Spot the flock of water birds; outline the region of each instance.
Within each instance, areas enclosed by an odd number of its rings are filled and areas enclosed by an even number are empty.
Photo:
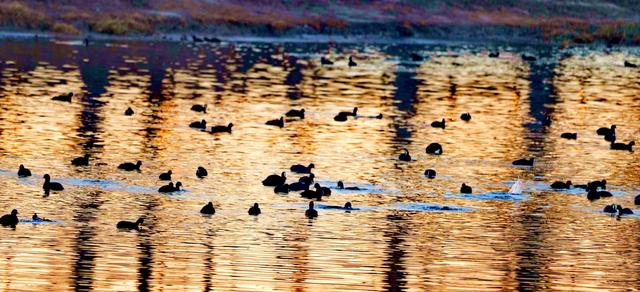
[[[261,182],[265,186],[273,187],[274,193],[300,192],[300,196],[311,200],[304,215],[311,219],[319,216],[314,206],[314,200],[321,200],[323,196],[331,196],[331,189],[314,182],[315,176],[311,171],[316,166],[312,163],[306,166],[298,164],[290,166],[290,172],[306,175],[291,183],[287,183],[286,173],[269,175]],[[573,184],[570,180],[565,182],[557,181],[549,185],[554,190],[567,190],[573,188],[585,189],[587,199],[591,201],[612,196],[610,192],[606,191],[607,180],[598,180],[589,182],[585,184]],[[611,150],[621,150],[633,152],[634,141],[623,143],[617,142],[616,133],[616,125],[597,129],[596,134],[603,137],[605,141],[609,143]],[[207,132],[207,122],[203,119],[190,123],[189,127],[213,134],[222,133],[232,133],[233,123],[211,126]],[[278,119],[269,120],[264,124],[282,128],[285,124],[285,117],[293,119],[305,119],[305,108],[300,109],[291,109]],[[382,119],[382,114],[374,116],[358,116],[358,108],[354,107],[352,111],[346,111],[340,112],[333,117],[334,121],[343,122],[347,121],[349,117],[358,118],[371,118]],[[630,208],[625,208],[618,204],[612,204],[604,207],[603,212],[619,216],[634,213]],[[60,183],[52,181],[49,174],[45,174],[43,188],[47,196],[50,191],[64,191],[64,186]],[[0,225],[14,227],[19,223],[18,212],[15,208],[11,213],[0,217]],[[126,229],[139,230],[140,225],[144,223],[144,218],[139,218],[136,222],[120,221],[115,225],[119,229]],[[176,183],[170,182],[157,190],[161,193],[171,193],[181,191],[182,183],[178,181]],[[141,160],[134,163],[128,161],[117,166],[119,170],[128,171],[140,171],[142,164]],[[425,150],[427,154],[438,155],[443,154],[443,147],[438,143],[430,143]],[[534,158],[523,158],[511,162],[515,166],[530,167],[534,165]],[[73,166],[89,166],[90,154],[71,160]],[[215,215],[215,208],[212,202],[208,202],[200,211],[204,215]],[[51,99],[55,101],[71,102],[75,94],[71,93],[56,96]],[[409,151],[405,148],[402,153],[398,156],[398,160],[406,162],[413,161]],[[254,203],[248,210],[249,215],[256,216],[262,214],[258,203]],[[340,209],[348,211],[355,210],[350,202],[346,202],[344,206],[326,206],[327,209]],[[23,165],[19,165],[18,177],[26,177],[31,176],[31,171]],[[196,176],[201,179],[209,175],[205,167],[199,166],[196,170]],[[207,105],[196,104],[191,107],[191,111],[206,113]],[[365,190],[358,187],[345,187],[343,181],[338,181],[335,188],[346,190]],[[165,181],[172,181],[172,170],[159,174],[159,179]],[[438,121],[432,121],[431,127],[446,129],[446,119]],[[521,193],[523,184],[518,180],[511,189],[509,193]],[[460,193],[467,194],[473,194],[472,187],[464,183],[460,187]],[[433,180],[437,174],[434,169],[426,169],[423,176]],[[578,139],[577,133],[561,133],[560,138],[569,139]],[[38,222],[51,222],[52,220],[40,217],[35,212],[31,221]],[[471,114],[465,112],[460,115],[460,119],[466,122],[471,121]],[[332,61],[322,56],[320,60],[322,65],[333,65]],[[123,112],[127,117],[135,114],[134,110],[130,107]],[[350,55],[348,64],[349,68],[358,65]],[[521,55],[525,61],[535,61],[535,57],[527,55]],[[415,53],[411,55],[413,60],[419,60],[423,58]],[[624,66],[636,68],[635,64],[625,61]],[[499,56],[499,52],[491,52],[488,56],[494,58]],[[640,205],[640,194],[634,200],[635,205]]]

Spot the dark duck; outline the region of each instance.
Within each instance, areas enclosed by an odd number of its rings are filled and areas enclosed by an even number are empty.
[[[45,181],[43,185],[43,189],[46,191],[52,190],[53,191],[60,191],[64,190],[64,189],[63,185],[57,182],[51,182],[49,174],[45,174],[43,177]]]
[[[212,203],[213,202],[209,202],[209,203],[202,207],[200,211],[200,213],[208,215],[212,215],[215,214],[215,209]]]
[[[192,105],[191,110],[193,111],[206,113],[207,105],[205,104],[202,105],[198,104],[194,104],[196,105]]]
[[[129,171],[137,170],[139,171],[142,164],[142,162],[141,161],[137,161],[135,164],[130,162],[126,162],[119,165],[118,168],[119,169]]]
[[[577,133],[570,133],[566,132],[568,133],[562,133],[560,137],[566,139],[570,139],[574,140],[577,139]]]
[[[5,226],[9,226],[14,227],[17,225],[19,221],[17,216],[18,212],[16,209],[13,209],[11,213],[9,214],[4,215],[1,217],[0,218],[0,225]]]
[[[56,96],[53,97],[52,100],[57,101],[71,102],[73,95],[74,95],[73,92],[71,92],[67,94],[64,94]]]
[[[290,117],[297,117],[301,119],[304,119],[305,115],[305,109],[303,108],[299,110],[292,109],[285,113],[285,116]]]
[[[285,118],[281,117],[278,119],[270,120],[265,123],[267,125],[280,127],[280,128],[284,127],[284,119]]]
[[[189,127],[199,129],[206,129],[206,120],[202,119],[201,121],[195,121],[190,123]]]
[[[182,186],[182,183],[178,181],[175,185],[171,182],[169,184],[162,186],[158,189],[158,192],[165,193],[176,192],[181,191],[180,187]]]
[[[143,224],[144,220],[143,218],[139,218],[138,220],[134,222],[126,221],[119,221],[116,225],[117,229],[139,230],[139,225]]]
[[[618,143],[612,142],[610,145],[610,149],[615,150],[621,150],[626,151],[633,152],[633,147],[635,144],[634,140],[626,144],[624,143]]]
[[[432,143],[427,146],[426,151],[427,154],[437,155],[441,155],[443,152],[442,146],[438,143]]]
[[[196,171],[196,176],[199,178],[203,178],[207,176],[208,174],[207,170],[203,167],[199,166]]]
[[[346,190],[361,190],[361,188],[357,187],[345,187],[343,182],[342,181],[338,181],[337,184],[337,188],[343,190],[343,189]]]
[[[260,215],[261,214],[261,210],[258,203],[254,203],[254,205],[248,210],[248,214],[254,216]]]
[[[314,203],[312,200],[310,203],[309,201],[309,206],[307,210],[305,212],[305,216],[308,218],[314,218],[318,217],[318,213],[317,210],[314,209]]]
[[[227,126],[223,126],[219,125],[215,126],[212,126],[209,132],[213,134],[214,133],[222,133],[226,132],[231,133],[232,131],[233,123],[229,123]]]
[[[468,113],[464,113],[460,115],[461,120],[462,120],[466,122],[470,121],[471,119],[471,115]]]
[[[512,162],[512,165],[517,166],[533,166],[534,162],[534,158],[526,159],[522,158],[524,159],[519,159]]]
[[[432,127],[437,128],[445,129],[446,125],[446,122],[444,118],[440,121],[433,121],[431,124]]]
[[[568,189],[571,187],[572,183],[571,181],[562,182],[560,181],[556,181],[549,186],[554,189]]]
[[[411,157],[409,153],[408,149],[404,148],[403,150],[404,152],[399,155],[398,159],[401,161],[411,161]]]
[[[159,177],[160,180],[170,181],[171,179],[172,171],[170,170],[166,171],[168,172],[162,173],[160,174]]]
[[[312,169],[316,166],[312,163],[307,166],[301,165],[300,164],[294,165],[290,167],[290,171],[294,172],[295,173],[301,173],[306,174],[311,173]]]
[[[460,193],[467,194],[471,194],[472,192],[472,188],[464,183],[463,183],[460,189]]]
[[[90,155],[88,154],[83,155],[85,156],[74,158],[71,162],[71,164],[75,166],[88,166],[89,164],[89,159]]]
[[[130,107],[129,107],[125,110],[124,114],[127,116],[131,116],[134,115],[134,112],[132,108]]]
[[[21,164],[19,167],[18,174],[19,177],[26,177],[31,176],[31,171],[25,167]]]
[[[32,217],[32,221],[35,222],[54,222],[51,220],[46,218],[40,217],[36,214],[38,213],[34,213]]]
[[[282,172],[280,176],[276,175],[270,175],[262,181],[262,184],[265,186],[276,186],[282,184],[284,184],[286,180],[285,172]]]
[[[424,174],[427,178],[432,179],[434,179],[436,176],[436,171],[432,169],[428,169],[426,170],[425,170]]]

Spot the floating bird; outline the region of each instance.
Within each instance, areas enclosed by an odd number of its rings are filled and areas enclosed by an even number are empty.
[[[329,196],[331,195],[331,191],[330,188],[326,187],[321,187],[319,183],[315,183],[314,186],[318,192],[319,192],[321,196]]]
[[[162,186],[158,189],[158,192],[165,193],[176,192],[181,191],[180,187],[182,186],[182,183],[178,181],[175,185],[171,182],[169,184]]]
[[[137,170],[139,171],[142,164],[142,162],[141,161],[137,161],[135,164],[128,162],[123,163],[118,166],[118,169],[129,171]]]
[[[124,114],[127,116],[132,116],[134,113],[133,109],[130,107],[129,107],[125,110]]]
[[[285,183],[284,184],[280,184],[274,187],[274,193],[289,193],[289,185]]]
[[[196,175],[199,179],[200,178],[206,177],[208,174],[207,170],[203,167],[200,166],[197,168]]]
[[[440,155],[444,152],[443,151],[442,146],[438,143],[432,143],[427,146],[426,151],[427,154]]]
[[[312,201],[309,202],[309,207],[305,212],[305,216],[310,219],[318,217],[318,213],[317,210],[314,209],[314,202]]]
[[[37,215],[37,213],[34,213],[32,217],[32,221],[35,222],[53,222],[52,220],[44,218],[42,218]]]
[[[355,116],[353,117],[357,116],[358,107],[354,107],[352,111],[353,112],[347,112],[343,111],[338,113],[338,115],[351,116]]]
[[[555,182],[550,185],[552,189],[568,189],[571,187],[572,183],[570,180],[565,182],[557,181]]]
[[[534,162],[534,158],[526,159],[522,158],[524,159],[519,159],[512,162],[512,165],[517,166],[533,166]]]
[[[408,150],[405,147],[404,149],[404,153],[400,154],[398,159],[401,161],[411,161],[411,157]]]
[[[309,184],[313,183],[315,176],[313,173],[310,173],[309,176],[304,176],[300,177],[298,181],[304,183]]]
[[[611,197],[613,196],[610,192],[606,191],[598,191],[594,189],[591,189],[587,194],[587,199],[591,201],[597,200],[601,198]]]
[[[301,191],[308,190],[310,185],[310,183],[306,182],[293,182],[295,183],[288,184],[288,187],[289,191]]]
[[[285,118],[281,117],[278,119],[270,120],[265,123],[267,125],[276,126],[281,128],[284,127],[284,119]]]
[[[43,177],[45,181],[43,185],[43,189],[46,191],[52,190],[53,191],[60,191],[64,190],[64,189],[63,185],[57,182],[51,182],[50,180],[50,176],[49,174],[45,174]]]
[[[67,94],[64,94],[56,96],[53,97],[52,100],[57,101],[71,102],[72,96],[74,95],[73,92],[71,92]]]
[[[471,115],[468,113],[463,113],[460,115],[460,119],[467,122],[471,120]]]
[[[611,135],[615,135],[616,125],[611,125],[611,127],[610,128],[602,127],[598,129],[597,128],[596,134],[602,136]]]
[[[170,181],[171,179],[172,172],[173,171],[169,170],[165,173],[161,173],[159,176],[159,179],[162,180]]]
[[[282,172],[280,176],[276,175],[270,175],[262,181],[262,184],[265,186],[276,186],[282,184],[284,184],[286,180],[285,172]]]
[[[348,117],[348,115],[343,114],[339,114],[335,116],[334,117],[334,121],[342,122],[347,121]]]
[[[202,119],[201,121],[195,121],[190,123],[189,126],[189,127],[193,128],[202,129],[206,129],[206,120]]]
[[[192,105],[191,110],[193,111],[206,113],[207,105],[205,104],[202,105],[198,104],[194,104],[196,105]]]
[[[411,53],[411,57],[412,61],[417,62],[423,61],[425,59],[420,55],[415,53]]]
[[[19,221],[17,217],[18,211],[15,209],[13,209],[11,213],[12,214],[7,214],[0,217],[0,225],[4,226],[8,226],[15,227],[18,223]]]
[[[215,209],[212,203],[213,202],[209,202],[209,203],[202,207],[200,211],[200,213],[204,214],[211,215],[215,214]]]
[[[498,51],[494,51],[496,52],[490,52],[488,56],[490,57],[488,58],[498,58],[500,54]]]
[[[351,210],[357,210],[353,208],[351,202],[346,202],[344,206],[325,206],[322,208],[327,209],[335,209],[346,210],[347,212]]]
[[[636,142],[632,141],[627,144],[623,143],[618,143],[612,142],[610,145],[610,149],[615,150],[623,150],[633,152],[633,146],[636,144],[634,143]]]
[[[637,68],[638,66],[638,65],[625,60],[624,63],[624,67],[631,68]]]
[[[562,133],[560,137],[566,139],[573,139],[573,140],[577,139],[577,133]]]
[[[320,62],[321,60],[321,65],[333,65],[334,63],[334,62],[328,59],[329,58],[321,57]]]
[[[532,62],[537,60],[537,58],[533,56],[525,54],[522,55],[522,60],[527,61],[528,61]]]
[[[19,167],[18,174],[19,177],[26,177],[31,176],[31,171],[28,169],[24,167],[25,166],[21,164]]]
[[[124,221],[119,221],[116,226],[119,230],[120,229],[139,230],[139,225],[142,224],[143,224],[144,220],[141,216],[136,222]]]
[[[311,173],[312,169],[316,166],[312,163],[311,162],[308,166],[304,166],[299,164],[294,165],[290,167],[290,171],[294,172],[295,173],[301,173],[306,174]]]
[[[361,188],[357,187],[345,187],[343,182],[342,181],[338,181],[337,183],[337,187],[338,189],[351,190],[361,190]]]
[[[634,212],[629,208],[624,208],[620,205],[616,204],[612,204],[604,207],[603,212],[607,213],[616,214],[617,212],[617,216],[634,214]]]
[[[319,186],[315,186],[316,191],[312,190],[305,190],[300,194],[302,198],[312,199],[321,200],[322,195],[322,191],[320,189],[319,191]]]
[[[303,108],[299,110],[292,109],[285,113],[285,116],[290,117],[298,117],[302,119],[304,119],[305,115],[305,109]]]
[[[640,195],[637,195],[634,199],[634,204],[636,205],[640,205]]]
[[[354,60],[353,62],[353,57],[351,56],[350,55],[348,61],[348,65],[349,67],[353,67],[357,66],[357,64]]]
[[[212,126],[209,132],[213,134],[214,133],[221,133],[226,132],[231,133],[232,131],[233,123],[230,123],[226,126],[219,126],[221,125],[216,126]]]
[[[436,171],[432,169],[428,169],[426,170],[425,170],[424,174],[427,178],[432,179],[434,179],[436,176]]]
[[[440,121],[433,121],[431,124],[432,127],[436,128],[440,128],[445,129],[445,120],[444,118]]]
[[[254,203],[254,205],[248,210],[248,214],[254,216],[260,215],[261,213],[261,211],[259,207],[258,203]]]
[[[75,166],[88,166],[89,162],[89,158],[90,156],[89,154],[85,154],[83,157],[79,157],[75,158],[71,161],[71,164]]]
[[[472,188],[464,183],[463,183],[460,189],[460,193],[467,194],[471,194],[472,192]]]

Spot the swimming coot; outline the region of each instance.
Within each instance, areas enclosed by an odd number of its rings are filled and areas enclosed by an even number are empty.
[[[617,138],[615,134],[616,133],[609,133],[605,135],[604,136],[604,140],[608,142],[616,142]]]
[[[519,159],[512,162],[512,165],[517,166],[533,166],[534,162],[534,158],[526,159],[522,158],[524,159]]]
[[[632,141],[627,144],[621,143],[615,143],[613,141],[610,145],[610,149],[615,150],[621,150],[633,152],[633,146],[636,144],[634,143],[636,142]]]
[[[319,192],[321,196],[330,196],[331,194],[331,189],[327,187],[321,187],[319,183],[315,183],[314,186],[318,192]]]
[[[460,117],[461,119],[462,120],[467,122],[471,120],[471,115],[468,113],[462,113]]]
[[[257,215],[261,214],[261,209],[259,207],[258,203],[254,203],[254,205],[248,210],[248,214],[253,216],[257,216]]]
[[[404,153],[400,154],[398,159],[401,161],[411,161],[411,157],[409,153],[408,149],[405,148],[403,149]]]
[[[600,199],[601,198],[611,197],[613,196],[610,192],[604,191],[599,191],[591,189],[587,194],[587,199],[591,201]]]
[[[445,129],[446,123],[445,119],[444,118],[440,121],[433,121],[431,124],[432,127],[437,128]]]
[[[496,51],[494,52],[490,52],[488,55],[489,58],[498,58],[500,54],[500,52]]]
[[[285,113],[285,116],[290,117],[298,117],[302,119],[304,119],[305,115],[305,109],[303,108],[299,110],[292,109]]]
[[[276,186],[280,184],[284,184],[286,180],[285,172],[282,172],[280,176],[276,175],[270,175],[262,181],[262,184],[265,186]]]
[[[13,209],[11,213],[12,214],[7,214],[0,217],[0,225],[4,226],[8,226],[15,227],[18,223],[19,221],[17,216],[18,212],[16,209]]]
[[[203,167],[200,166],[197,168],[196,175],[199,178],[203,178],[207,176],[208,174],[207,170]]]
[[[199,129],[206,129],[206,120],[202,119],[201,121],[195,121],[190,123],[189,127]]]
[[[204,214],[211,215],[215,214],[215,209],[212,203],[213,202],[209,202],[209,203],[202,207],[200,211],[200,213]]]
[[[630,62],[626,60],[624,62],[624,67],[631,68],[637,68],[638,66],[639,65]]]
[[[304,183],[309,184],[313,183],[315,176],[315,174],[311,173],[307,176],[303,176],[298,179],[298,181]]]
[[[351,116],[355,116],[353,117],[357,116],[358,107],[354,107],[352,111],[353,112],[339,112],[338,115]]]
[[[74,92],[69,92],[68,94],[64,94],[56,96],[53,97],[52,100],[57,101],[71,102],[71,100],[74,94],[72,93]]]
[[[538,59],[534,56],[528,55],[526,54],[524,54],[521,56],[522,60],[532,62],[536,61]]]
[[[133,109],[130,107],[129,107],[125,110],[124,114],[127,116],[132,116],[134,113]]]
[[[176,192],[181,191],[180,188],[182,186],[181,182],[178,181],[175,185],[171,182],[169,184],[162,186],[158,189],[158,192],[165,193]]]
[[[159,180],[165,180],[170,181],[171,179],[172,172],[173,171],[169,170],[165,173],[161,173],[159,176]]]
[[[295,183],[288,184],[288,187],[289,191],[301,191],[308,190],[310,186],[310,183],[300,182],[293,182]]]
[[[124,221],[119,221],[116,226],[119,230],[120,229],[139,230],[139,225],[143,223],[145,221],[144,220],[141,216],[136,222]]]
[[[432,143],[428,145],[426,149],[426,153],[436,155],[441,155],[443,152],[442,146],[438,143]]]
[[[318,217],[318,213],[317,210],[314,209],[314,202],[312,201],[309,202],[309,206],[308,208],[305,212],[305,216],[310,219]]]
[[[596,134],[602,136],[614,134],[612,135],[616,135],[615,134],[616,125],[611,125],[611,127],[610,128],[602,127],[598,129],[597,128]]]
[[[278,119],[270,120],[265,123],[267,125],[276,126],[281,128],[284,127],[284,119],[285,118],[281,117]]]
[[[304,190],[304,191],[300,193],[301,197],[309,199],[312,199],[321,200],[322,195],[322,191],[321,190],[320,191],[318,186],[315,186],[316,191],[312,190]]]
[[[302,173],[306,174],[311,173],[312,169],[316,166],[312,163],[307,166],[302,165],[298,164],[294,165],[290,167],[290,171],[294,172],[295,173]]]
[[[425,59],[422,56],[416,53],[411,53],[410,58],[411,56],[412,61],[417,62],[423,61]]]
[[[37,215],[37,213],[34,213],[32,217],[32,221],[35,222],[54,222],[51,220],[46,218],[42,218]]]
[[[19,167],[18,174],[19,177],[26,177],[31,176],[31,171],[25,167],[21,164]]]
[[[343,182],[342,181],[338,181],[337,183],[337,187],[338,189],[353,190],[361,190],[361,188],[357,187],[345,187]]]
[[[637,195],[634,199],[634,204],[636,205],[640,205],[640,195]]]
[[[472,192],[472,188],[464,183],[463,183],[460,189],[460,193],[467,194],[471,194]]]
[[[194,104],[196,105],[192,105],[191,110],[194,111],[198,112],[202,112],[206,113],[207,105],[205,104],[202,105],[198,104]]]
[[[285,193],[283,194],[289,193],[289,185],[285,183],[284,184],[280,184],[274,187],[274,193]]]
[[[572,183],[570,180],[565,182],[557,181],[555,182],[550,185],[552,189],[568,189],[571,187]]]
[[[139,171],[142,164],[142,162],[141,161],[137,161],[135,164],[128,162],[123,163],[118,166],[118,169],[129,171],[137,170]]]
[[[425,170],[424,174],[427,178],[432,179],[434,179],[436,176],[436,171],[432,169],[428,169],[426,170]]]
[[[85,154],[83,157],[79,157],[75,158],[71,161],[71,164],[75,166],[88,166],[89,162],[89,158],[90,156],[89,154]]]
[[[352,56],[349,56],[348,62],[348,66],[350,67],[354,67],[357,66],[357,63],[354,61]]]
[[[342,122],[347,121],[348,117],[348,115],[340,113],[335,116],[334,117],[334,121]]]
[[[573,140],[577,139],[577,133],[571,133],[565,132],[567,133],[563,133],[559,136],[562,138],[567,139],[573,139]]]
[[[209,132],[213,134],[214,133],[222,133],[226,132],[231,133],[232,131],[233,123],[229,123],[227,126],[222,126],[220,125],[216,126],[212,126]]]
[[[43,189],[46,191],[52,190],[55,191],[60,191],[64,190],[64,189],[63,185],[57,182],[52,182],[51,183],[49,174],[45,174],[43,177],[45,181],[43,185]]]
[[[328,59],[329,58],[321,57],[320,61],[321,63],[321,65],[333,65],[334,63],[334,62]]]

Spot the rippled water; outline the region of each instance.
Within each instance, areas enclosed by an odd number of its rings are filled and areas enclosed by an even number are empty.
[[[196,290],[396,291],[409,290],[640,290],[640,216],[626,216],[618,220],[601,212],[605,204],[618,203],[633,209],[633,198],[640,192],[640,161],[636,152],[611,151],[594,130],[616,123],[620,142],[640,137],[640,70],[623,67],[624,59],[640,63],[637,50],[579,50],[569,53],[552,48],[454,44],[390,45],[226,43],[196,47],[180,43],[97,42],[86,48],[75,43],[3,40],[0,47],[0,213],[18,208],[22,222],[14,229],[0,228],[0,289],[54,291],[75,290]],[[260,183],[265,176],[287,170],[292,164],[313,162],[319,183],[333,187],[339,179],[364,191],[336,191],[319,203],[319,218],[310,221],[303,217],[308,202],[295,193],[280,196]],[[583,182],[605,178],[614,197],[589,203],[582,191],[552,191],[547,185],[556,180]],[[170,195],[157,193],[159,174],[170,169],[187,191]],[[205,118],[210,125],[234,123],[233,133],[214,135],[188,128],[190,122]],[[294,107],[308,111],[305,120],[287,122],[283,129],[263,125]],[[334,114],[356,106],[362,116],[384,115],[383,119],[359,118],[342,123],[333,121]],[[67,188],[43,197],[41,176],[48,173]],[[117,231],[115,225],[118,220],[134,220],[142,215],[146,220],[140,232]],[[120,162],[143,160],[141,173],[115,170]],[[505,193],[516,179],[525,181],[525,193],[519,196]],[[69,160],[87,153],[91,155],[89,167],[72,167]],[[425,147],[433,141],[443,144],[443,156],[426,155]],[[199,208],[212,200],[218,212],[210,218],[199,215]],[[511,160],[535,156],[535,167],[512,167]],[[50,101],[52,96],[72,91],[77,94],[72,103]],[[325,208],[351,201],[358,210],[347,212]],[[17,178],[17,165],[24,164],[35,174],[30,178]],[[34,212],[56,222],[36,225],[28,220]],[[256,201],[264,213],[254,218],[245,212]],[[210,105],[206,115],[189,110],[196,102]],[[408,163],[396,159],[405,147],[415,159]],[[209,176],[202,180],[195,177],[196,166],[208,168]],[[431,128],[431,121],[447,118],[446,130]],[[473,195],[457,193],[463,181],[474,188]],[[537,62],[522,61],[521,51],[540,56]],[[325,55],[336,61],[334,66],[320,66],[319,57]],[[578,140],[559,139],[561,132],[578,132]],[[427,167],[439,172],[435,180],[422,176]],[[347,55],[356,55],[357,67],[347,68]],[[411,52],[427,57],[423,62],[410,61]],[[470,123],[459,120],[461,112],[471,112]],[[488,51],[501,50],[500,58],[487,58]],[[137,112],[131,117],[122,114],[129,105]]]

